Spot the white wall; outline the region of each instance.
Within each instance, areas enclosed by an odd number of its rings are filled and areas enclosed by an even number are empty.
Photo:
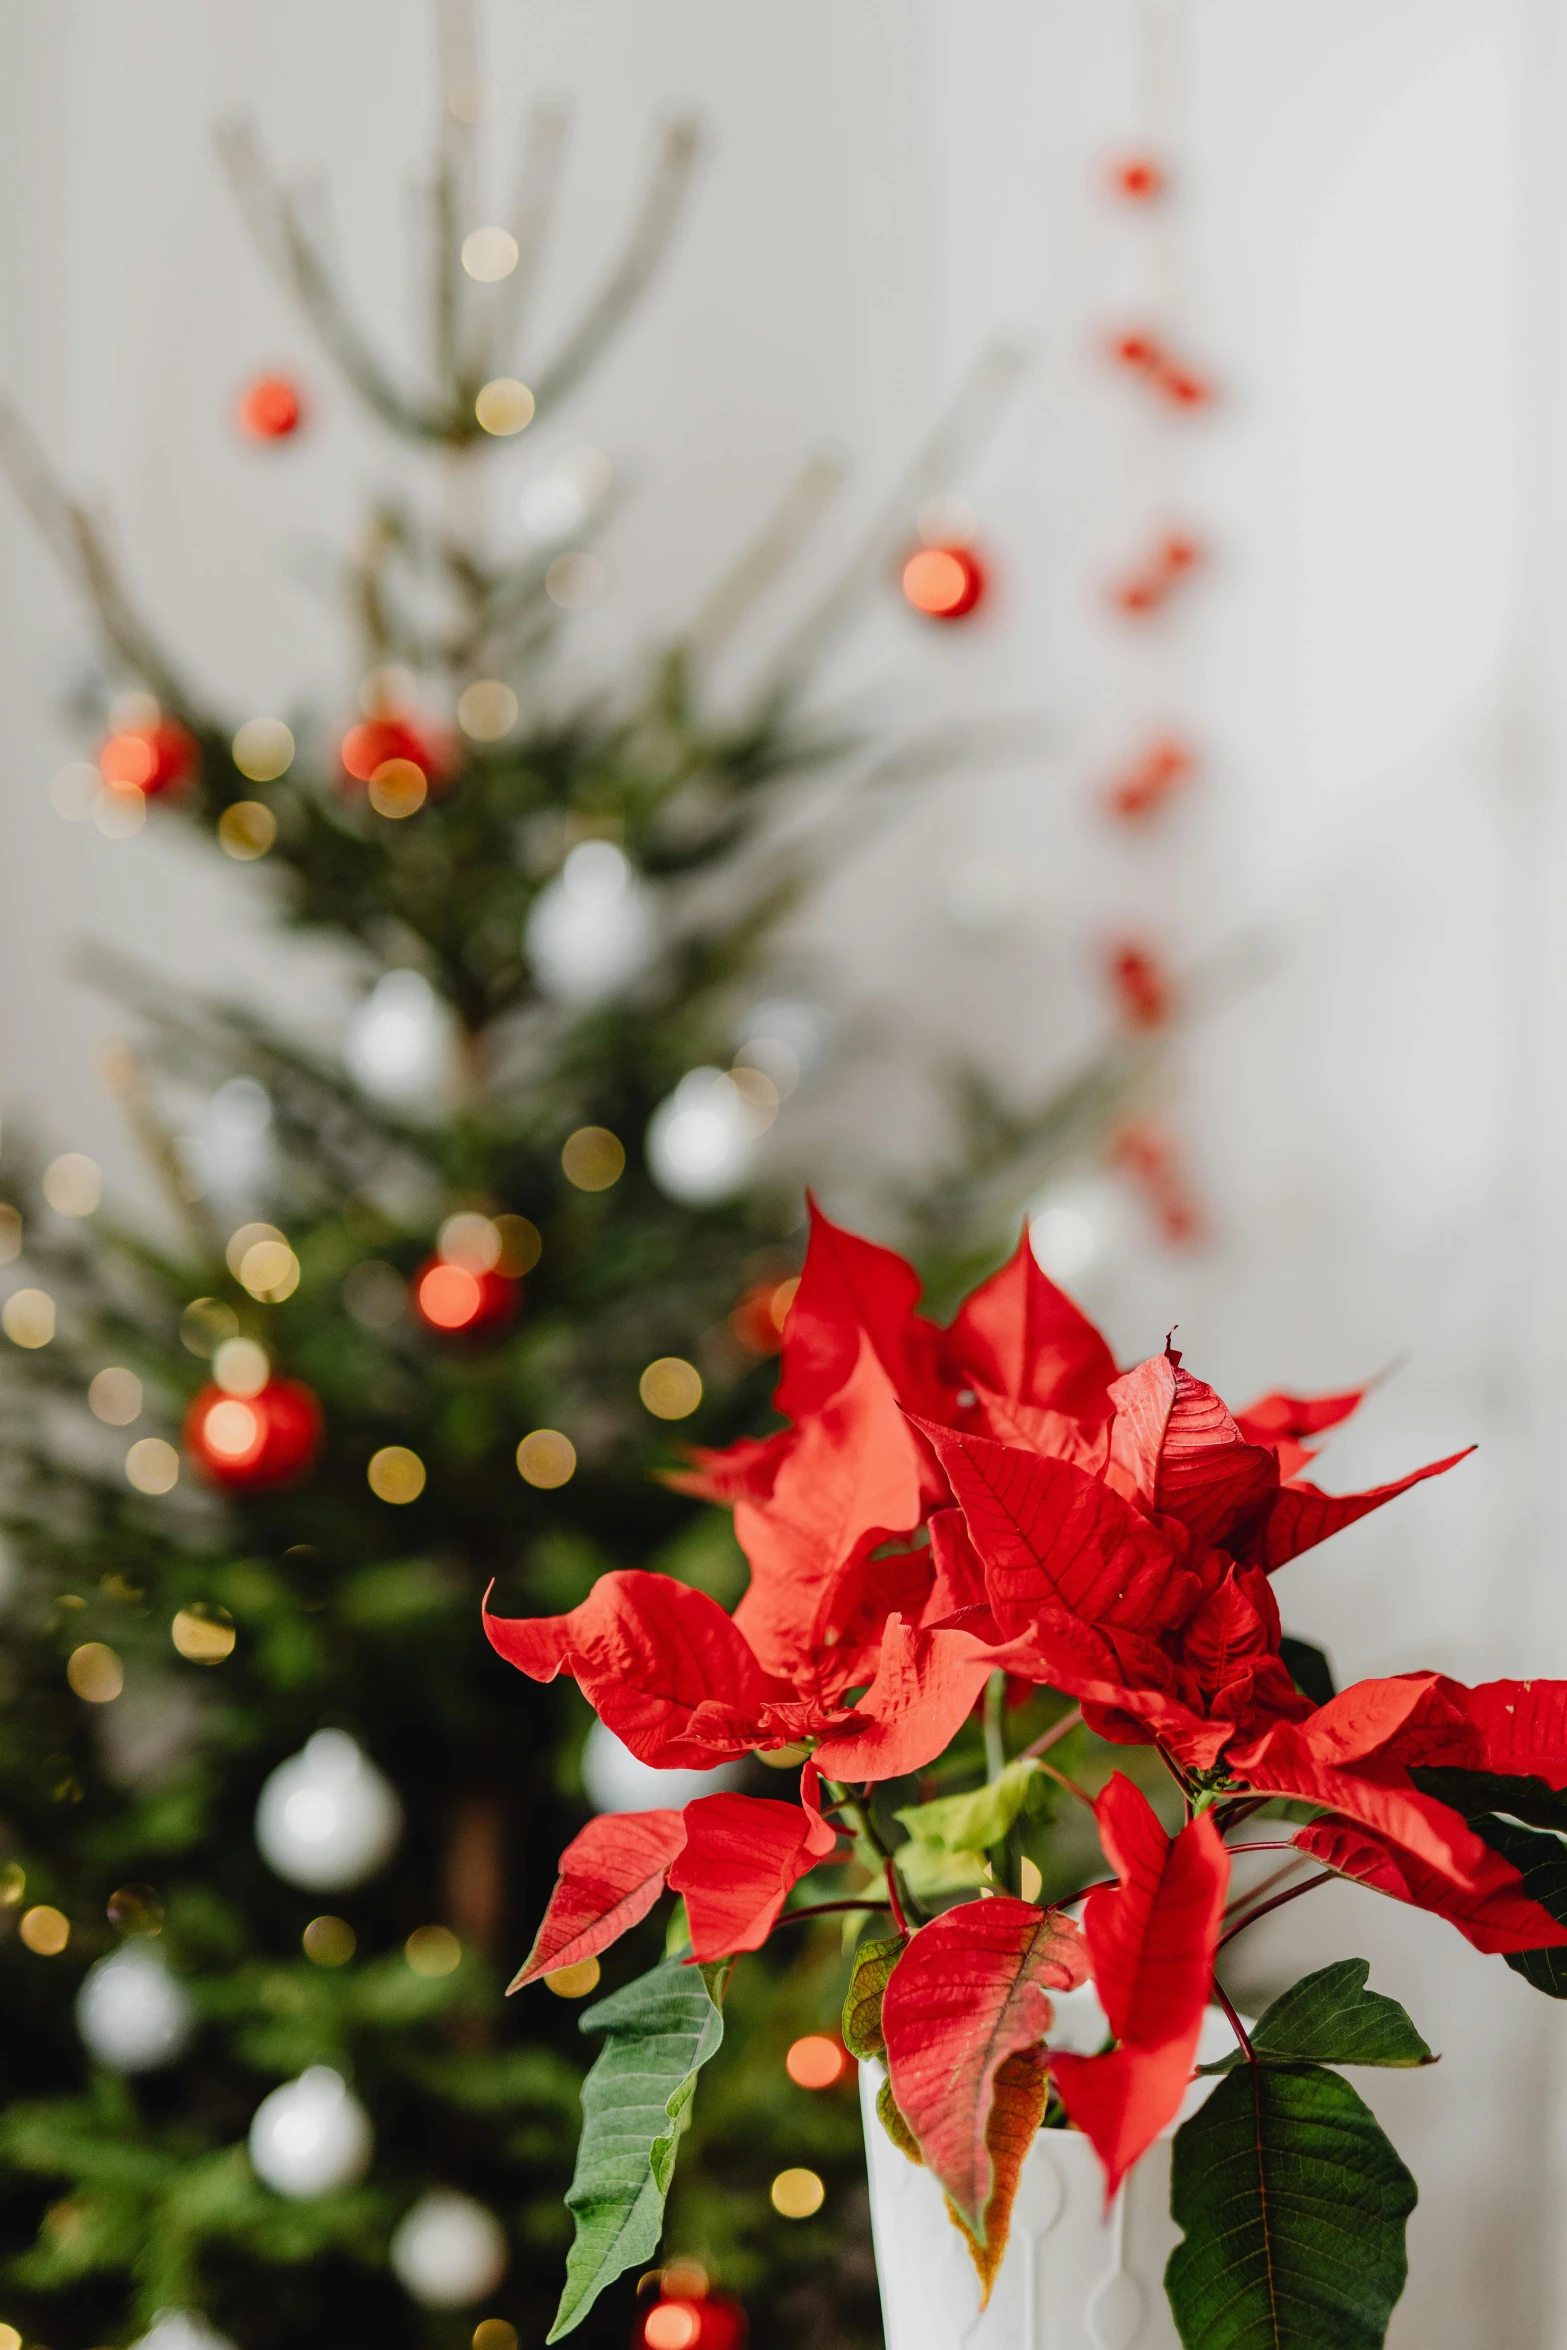
[[[977,502],[1004,589],[989,630],[929,644],[889,616],[851,674],[922,702],[1045,707],[1053,752],[929,797],[898,843],[840,878],[830,944],[902,1020],[968,1028],[1001,1067],[1032,1076],[1072,1056],[1099,1016],[1091,956],[1119,923],[1153,925],[1184,958],[1257,934],[1269,969],[1186,1048],[1177,1110],[1212,1210],[1210,1244],[1184,1257],[1137,1245],[1100,1299],[1128,1356],[1178,1322],[1191,1360],[1237,1398],[1274,1381],[1331,1384],[1407,1359],[1331,1457],[1330,1484],[1370,1481],[1478,1436],[1479,1458],[1288,1571],[1286,1621],[1328,1643],[1342,1672],[1567,1670],[1556,1479],[1562,1364],[1559,688],[1561,195],[1552,131],[1566,87],[1549,0],[1147,1],[1188,42],[1181,138],[1185,318],[1226,389],[1217,413],[1152,461],[1092,346],[1136,276],[1125,236],[1092,188],[1098,158],[1135,130],[1139,19],[1125,0],[806,0],[786,11],[695,0],[531,0],[486,10],[491,68],[513,108],[540,87],[575,91],[581,125],[558,287],[607,244],[637,174],[648,111],[669,97],[700,101],[720,136],[700,210],[663,292],[596,394],[591,429],[649,452],[653,479],[618,557],[610,630],[656,626],[811,445],[835,437],[857,452],[866,502],[996,325],[1034,334],[1042,364],[982,468]],[[316,437],[272,466],[232,446],[225,405],[253,363],[313,362],[237,232],[205,144],[208,119],[243,102],[285,159],[331,166],[347,263],[388,332],[407,312],[389,236],[426,131],[426,26],[418,0],[10,0],[0,34],[0,365],[64,464],[108,493],[151,603],[241,712],[315,681],[342,692],[341,655],[289,568],[343,523],[387,452],[332,398]],[[1421,2181],[1412,2284],[1392,2336],[1408,2350],[1567,2343],[1550,2250],[1559,2173],[1547,2172],[1566,2018],[1433,1922],[1337,1891],[1287,1911],[1261,1973],[1363,1950],[1445,2058],[1376,2097]],[[191,975],[270,971],[243,884],[188,848],[60,825],[42,789],[65,745],[46,710],[81,638],[23,527],[3,504],[0,1013],[6,1098],[33,1102],[63,1139],[113,1150],[91,1052],[109,1017],[58,975],[66,941],[87,930]],[[1096,590],[1152,482],[1206,524],[1223,556],[1189,619],[1156,655],[1127,648]],[[1211,750],[1201,790],[1145,845],[1107,835],[1088,797],[1124,719],[1174,699]],[[952,927],[943,876],[978,844],[1019,878],[1020,928],[983,946]]]

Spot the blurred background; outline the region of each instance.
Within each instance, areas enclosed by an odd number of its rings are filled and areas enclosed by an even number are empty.
[[[1429,1665],[1466,1678],[1567,1667],[1559,1464],[1564,1381],[1562,680],[1567,50],[1544,0],[1321,0],[1307,12],[1267,0],[804,0],[782,12],[700,0],[480,0],[481,72],[502,138],[541,95],[569,99],[575,127],[539,316],[552,331],[621,230],[660,114],[692,107],[708,129],[692,205],[658,287],[576,405],[572,434],[613,451],[634,491],[600,549],[604,585],[561,656],[588,681],[671,634],[814,451],[841,455],[848,483],[803,560],[800,606],[831,576],[987,346],[1018,353],[1017,378],[925,535],[974,557],[985,587],[960,627],[916,610],[893,565],[811,690],[821,711],[892,731],[999,713],[1019,723],[1000,751],[960,755],[842,852],[792,936],[797,965],[830,970],[857,1041],[857,1149],[827,1205],[858,1213],[875,1167],[917,1162],[937,1116],[907,1059],[974,1063],[1019,1098],[1084,1067],[1120,1022],[1167,1040],[1138,1145],[1087,1143],[1033,1197],[1042,1253],[1135,1360],[1175,1325],[1189,1361],[1227,1395],[1340,1386],[1397,1366],[1326,1463],[1330,1486],[1366,1484],[1476,1439],[1478,1457],[1290,1569],[1285,1622],[1326,1645],[1342,1678]],[[439,109],[424,0],[9,0],[0,31],[0,380],[63,474],[108,517],[146,608],[225,709],[352,708],[353,657],[335,605],[334,550],[400,452],[336,385],[242,232],[211,146],[214,123],[249,116],[281,173],[331,191],[334,248],[361,320],[387,344],[409,332],[411,201]],[[55,812],[48,783],[84,746],[66,717],[89,631],[13,498],[1,497],[0,1094],[57,1150],[90,1153],[116,1192],[162,1214],[99,1066],[121,1016],[70,972],[84,938],[283,1017],[326,1050],[348,1019],[353,972],[330,943],[278,939],[250,873],[158,822],[123,839]],[[1339,1888],[1282,1921],[1258,1974],[1363,1950],[1444,2060],[1373,2094],[1422,2187],[1395,2344],[1567,2344],[1557,2211],[1567,2180],[1567,2066],[1558,2019],[1522,1982],[1425,1920]],[[234,428],[235,401],[260,372],[306,386],[309,430],[261,453]],[[495,490],[510,512],[541,462],[524,432]],[[777,1131],[801,1165],[830,1092]]]

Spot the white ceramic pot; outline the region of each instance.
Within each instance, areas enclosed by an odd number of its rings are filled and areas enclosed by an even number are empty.
[[[887,2350],[1181,2350],[1162,2284],[1165,2264],[1180,2235],[1168,2211],[1172,2128],[1132,2171],[1107,2215],[1102,2172],[1088,2140],[1072,2129],[1039,2132],[1022,2171],[1007,2250],[987,2309],[980,2311],[978,2280],[934,2178],[893,2146],[873,2111],[884,2069],[869,2063],[861,2066],[861,2099],[868,2158],[873,2230]],[[1207,2017],[1198,2060],[1212,2061],[1235,2046],[1229,2026],[1216,2008]],[[1204,2081],[1191,2090],[1182,2116],[1200,2103],[1213,2084]]]

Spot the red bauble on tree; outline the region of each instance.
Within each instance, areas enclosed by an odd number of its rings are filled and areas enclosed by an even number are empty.
[[[911,608],[926,618],[945,623],[966,619],[978,609],[986,596],[988,584],[986,570],[972,547],[959,543],[925,544],[906,556],[901,573],[902,594]]]
[[[214,1384],[201,1388],[192,1404],[183,1430],[186,1449],[218,1483],[235,1488],[253,1488],[284,1484],[304,1474],[315,1463],[324,1429],[320,1407],[313,1392],[300,1382],[272,1377],[255,1395],[237,1396]]]
[[[113,789],[150,796],[178,790],[191,781],[199,770],[199,749],[194,737],[174,719],[160,715],[117,731],[104,741],[97,763],[106,783]]]
[[[276,442],[293,437],[305,422],[305,404],[297,386],[285,377],[264,375],[256,378],[246,387],[239,400],[236,412],[239,428],[246,437],[258,442]]]
[[[392,762],[405,762],[419,769],[433,788],[445,778],[451,761],[448,743],[433,731],[421,729],[402,715],[382,714],[362,720],[348,731],[340,745],[340,758],[345,777],[366,786]]]
[[[662,2295],[641,2311],[632,2336],[632,2350],[743,2350],[748,2329],[744,2306],[732,2295],[707,2289],[699,2295],[671,2294],[666,2286]],[[687,2267],[687,2263],[670,2263],[673,2268]]]
[[[417,1313],[426,1326],[442,1333],[465,1336],[504,1325],[514,1317],[521,1296],[522,1282],[499,1271],[454,1263],[438,1255],[428,1260],[415,1277],[412,1290]]]

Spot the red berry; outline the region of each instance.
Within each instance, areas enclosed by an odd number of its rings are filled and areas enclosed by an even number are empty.
[[[954,622],[967,617],[979,606],[987,591],[986,573],[974,551],[964,545],[924,545],[907,556],[901,571],[901,588],[908,605],[925,617],[942,622]]]
[[[237,418],[241,432],[253,441],[272,442],[292,437],[300,428],[305,417],[303,400],[296,386],[284,377],[262,376],[253,380],[240,397],[237,409]]]

